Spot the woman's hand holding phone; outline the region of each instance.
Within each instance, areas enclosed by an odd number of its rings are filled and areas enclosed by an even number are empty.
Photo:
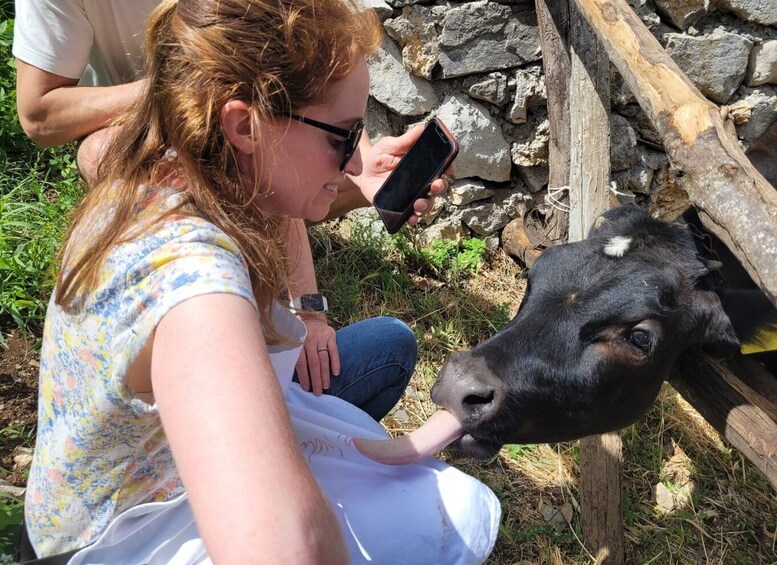
[[[396,165],[374,197],[373,204],[389,233],[396,233],[413,214],[423,207],[415,202],[429,194],[432,184],[449,169],[458,153],[458,144],[446,127],[438,118],[434,117],[428,122],[409,149]]]
[[[363,136],[360,148],[362,152],[363,166],[363,173],[354,180],[369,201],[374,202],[375,195],[398,164],[402,158],[409,150],[424,131],[424,126],[416,126],[401,136],[395,137],[385,137],[373,145]],[[437,178],[431,185],[431,194],[415,200],[413,204],[414,214],[410,216],[407,223],[414,225],[418,222],[417,214],[421,214],[431,209],[433,196],[447,191],[449,187],[447,182],[441,178]],[[451,175],[455,172],[455,165],[451,165],[445,169],[444,174]]]

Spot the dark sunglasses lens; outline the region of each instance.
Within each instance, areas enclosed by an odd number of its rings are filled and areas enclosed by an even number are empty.
[[[357,148],[364,128],[364,124],[360,122],[352,131],[346,144],[345,145],[344,157],[340,167],[340,171],[343,171],[354,154]]]

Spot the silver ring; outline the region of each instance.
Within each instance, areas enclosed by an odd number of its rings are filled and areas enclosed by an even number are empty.
[[[452,183],[452,180],[448,175],[443,173],[443,174],[440,175],[440,177],[449,187]]]
[[[328,348],[323,348],[316,350],[319,352],[328,352]]]

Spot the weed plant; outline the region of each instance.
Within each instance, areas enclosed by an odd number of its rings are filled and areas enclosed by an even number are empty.
[[[54,260],[70,215],[84,191],[75,165],[73,145],[49,149],[37,146],[28,139],[20,124],[16,109],[15,64],[11,51],[13,32],[13,1],[1,0],[0,5],[0,355],[3,355],[4,335],[14,327],[25,334],[39,336],[54,278]],[[23,502],[9,495],[1,495],[0,500],[0,562],[5,562],[15,549],[23,513]],[[30,449],[34,444],[34,426],[15,428],[10,426],[0,430],[0,446],[22,443]],[[8,470],[3,470],[3,477],[8,475]]]
[[[45,314],[45,306],[54,280],[53,261],[70,215],[83,190],[73,156],[73,145],[46,149],[32,143],[21,128],[16,110],[15,67],[11,52],[14,20],[0,21],[0,348],[3,333],[14,327],[26,333],[38,333]]]

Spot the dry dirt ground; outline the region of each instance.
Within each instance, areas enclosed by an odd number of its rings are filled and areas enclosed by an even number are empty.
[[[26,479],[23,469],[19,468],[13,458],[25,453],[34,439],[34,428],[37,417],[37,405],[38,355],[34,348],[34,340],[25,337],[16,332],[5,335],[5,346],[0,345],[0,435],[0,466],[3,479],[17,486],[23,486]]]

